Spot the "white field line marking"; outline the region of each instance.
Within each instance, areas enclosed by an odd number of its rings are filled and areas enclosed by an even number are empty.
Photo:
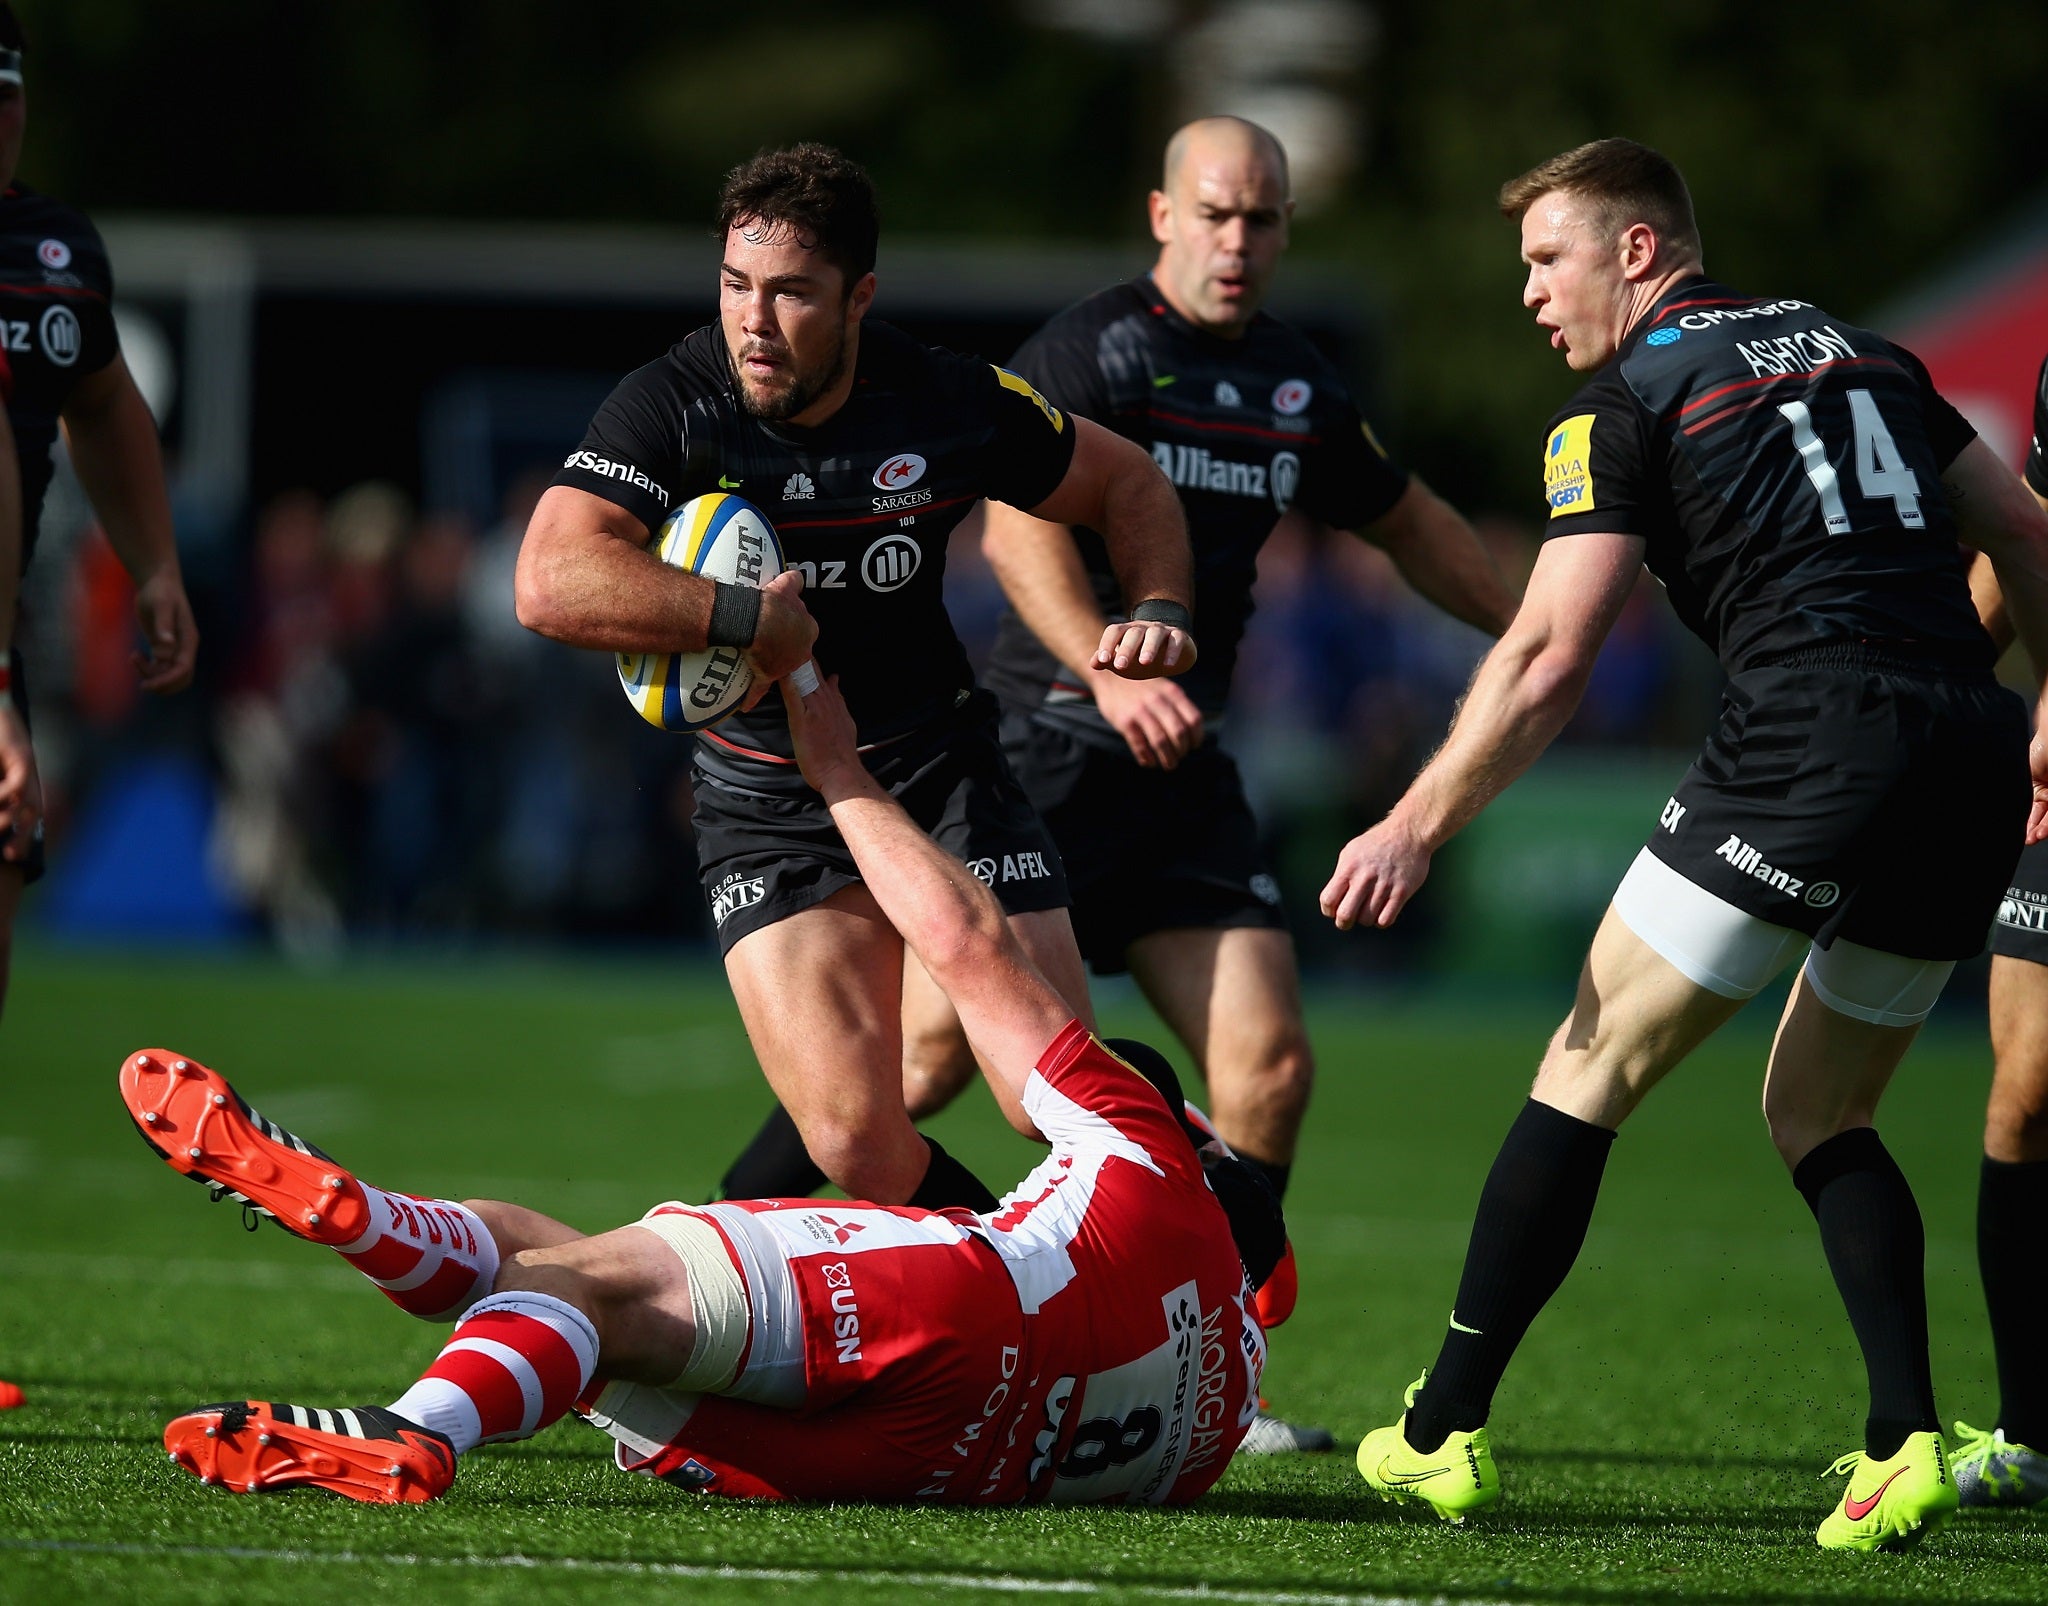
[[[1273,1591],[1075,1578],[1037,1578],[1018,1575],[897,1571],[889,1568],[803,1568],[525,1556],[452,1556],[198,1546],[120,1544],[47,1540],[0,1539],[0,1550],[150,1558],[253,1560],[295,1563],[524,1570],[761,1583],[878,1585],[927,1589],[973,1589],[1021,1595],[1097,1595],[1118,1592],[1155,1599],[1303,1606],[1506,1606],[1506,1602],[1349,1592]]]

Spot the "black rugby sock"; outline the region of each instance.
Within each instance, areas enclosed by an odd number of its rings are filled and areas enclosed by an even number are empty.
[[[1405,1418],[1404,1435],[1412,1448],[1425,1452],[1435,1449],[1451,1431],[1473,1431],[1486,1423],[1497,1386],[1531,1321],[1561,1285],[1583,1243],[1615,1133],[1530,1098],[1511,1126],[1482,1190],[1450,1327],[1436,1362]]]
[[[1254,1170],[1263,1175],[1272,1188],[1276,1197],[1284,1202],[1285,1193],[1291,1173],[1292,1165],[1262,1160],[1241,1152],[1237,1157]]]
[[[720,1184],[721,1199],[761,1199],[806,1197],[818,1191],[828,1179],[812,1161],[794,1121],[779,1103],[726,1173]]]
[[[982,1214],[995,1212],[999,1201],[970,1170],[944,1150],[938,1142],[927,1137],[925,1141],[932,1152],[926,1174],[907,1203],[912,1206],[932,1210],[963,1208]]]
[[[2048,1161],[2009,1163],[1986,1157],[1982,1163],[1977,1223],[1978,1256],[1995,1351],[2000,1398],[1997,1425],[2011,1442],[2048,1450]]]
[[[1792,1180],[1815,1214],[1825,1254],[1865,1360],[1871,1395],[1865,1433],[1865,1454],[1880,1460],[1895,1455],[1909,1433],[1939,1430],[1932,1385],[1924,1275],[1924,1227],[1911,1187],[1873,1128],[1863,1127],[1840,1133],[1815,1147],[1795,1167]]]

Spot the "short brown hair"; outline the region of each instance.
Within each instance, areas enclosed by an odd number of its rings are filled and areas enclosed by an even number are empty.
[[[1561,191],[1593,202],[1601,225],[1612,237],[1634,222],[1647,223],[1662,241],[1678,253],[1697,259],[1703,253],[1690,193],[1677,166],[1655,149],[1625,138],[1607,138],[1586,143],[1548,159],[1503,185],[1498,195],[1501,214],[1517,223],[1544,194]]]
[[[878,218],[872,182],[863,167],[832,147],[810,141],[779,150],[764,151],[730,171],[722,187],[715,227],[720,241],[736,223],[755,221],[786,226],[810,249],[842,269],[849,294],[855,282],[873,270],[878,238]]]

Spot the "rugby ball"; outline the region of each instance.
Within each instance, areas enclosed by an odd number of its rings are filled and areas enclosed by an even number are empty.
[[[751,687],[753,672],[740,647],[715,647],[693,653],[617,653],[618,676],[628,699],[645,720],[664,731],[689,732],[708,729],[737,709]],[[659,529],[651,550],[665,563],[717,580],[759,587],[783,571],[779,540],[771,523],[755,506],[736,496],[720,492],[697,496],[673,512]]]

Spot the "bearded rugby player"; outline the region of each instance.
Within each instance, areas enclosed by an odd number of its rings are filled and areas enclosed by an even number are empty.
[[[1111,672],[1142,678],[1193,667],[1188,541],[1172,488],[1144,452],[1086,420],[1069,418],[1011,372],[920,344],[866,315],[875,299],[875,200],[865,172],[834,150],[807,144],[759,156],[730,173],[720,201],[720,318],[621,382],[538,505],[516,571],[519,617],[535,631],[576,645],[636,653],[744,647],[764,685],[803,662],[815,639],[837,668],[876,775],[956,857],[1003,866],[994,888],[1032,961],[1084,1019],[1087,994],[1057,851],[1001,755],[994,699],[979,689],[943,606],[942,572],[948,534],[977,501],[988,496],[1106,530],[1130,606],[1130,622],[1102,632],[1098,656]],[[800,775],[779,706],[743,712],[696,742],[695,832],[704,887],[736,1001],[765,1074],[820,1168],[852,1197],[988,1208],[988,1189],[912,1126],[901,1100],[902,939],[880,913],[818,797]],[[762,589],[719,583],[663,565],[646,546],[672,508],[716,488],[740,492],[776,524],[789,570]],[[1013,1103],[1005,1113],[1024,1132],[1032,1125]]]
[[[1862,1448],[1835,1463],[1849,1482],[1816,1536],[1824,1548],[1904,1548],[1945,1524],[1958,1501],[1935,1409],[1927,1342],[1923,1228],[1910,1186],[1872,1125],[1880,1097],[1957,961],[1979,952],[2024,837],[2048,834],[2048,800],[2030,806],[2026,708],[1992,676],[1994,650],[1972,607],[1958,538],[1990,554],[2021,635],[2039,658],[2048,651],[2048,519],[1905,351],[1806,302],[1748,297],[1706,277],[1690,196],[1676,166],[1646,146],[1610,138],[1556,156],[1503,187],[1502,212],[1520,223],[1527,307],[1586,383],[1546,435],[1547,537],[1514,625],[1481,666],[1444,746],[1385,820],[1346,846],[1321,902],[1340,927],[1395,920],[1439,848],[1541,753],[1577,705],[1602,640],[1646,563],[1730,676],[1720,721],[1615,894],[1582,972],[1575,1009],[1557,1033],[1484,1186],[1447,1334],[1400,1421],[1366,1436],[1357,1460],[1369,1485],[1458,1521],[1501,1491],[1485,1431],[1495,1390],[1527,1327],[1567,1275],[1584,1237],[1615,1131],[1654,1085],[1809,945],[1770,1055],[1762,1102],[1773,1142],[1811,1211],[1869,1374]],[[2048,750],[2035,753],[2035,798],[2048,799]]]
[[[786,1201],[659,1206],[638,1223],[593,1238],[518,1206],[384,1194],[247,1107],[215,1072],[163,1050],[131,1055],[119,1083],[135,1125],[174,1168],[268,1213],[293,1233],[333,1247],[411,1313],[457,1324],[427,1373],[386,1407],[315,1408],[246,1400],[201,1407],[169,1423],[164,1444],[176,1465],[233,1493],[310,1486],[381,1504],[434,1499],[452,1485],[458,1456],[480,1443],[527,1437],[576,1407],[616,1438],[618,1465],[714,1495],[998,1504],[1040,1500],[1184,1504],[1216,1482],[1254,1410],[1265,1351],[1252,1291],[1278,1259],[1285,1231],[1270,1188],[1191,1123],[1163,1060],[1140,1044],[1123,1045],[1149,1076],[1096,1040],[1030,960],[992,890],[928,836],[863,763],[854,722],[833,681],[803,698],[783,690],[791,752],[845,841],[874,903],[953,1002],[983,1061],[1051,1142],[1052,1154],[991,1213]]]

